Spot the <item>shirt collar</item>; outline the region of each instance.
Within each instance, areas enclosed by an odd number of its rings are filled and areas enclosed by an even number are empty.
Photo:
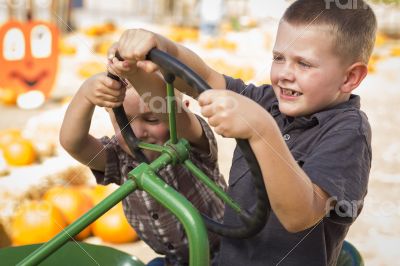
[[[343,102],[329,109],[318,112],[313,115],[314,116],[318,119],[319,123],[324,123],[328,120],[333,116],[340,112],[342,112],[345,108],[345,110],[354,109],[360,109],[360,97],[357,95],[353,95],[352,93],[349,100],[345,102]]]

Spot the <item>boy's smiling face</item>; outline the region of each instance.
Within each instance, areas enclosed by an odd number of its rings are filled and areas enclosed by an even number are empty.
[[[283,20],[279,26],[273,52],[274,61],[271,68],[271,80],[275,94],[279,102],[279,107],[281,112],[289,116],[295,117],[300,116],[306,116],[336,105],[347,100],[350,94],[341,92],[342,85],[346,80],[346,71],[348,66],[343,63],[343,60],[334,54],[334,40],[331,35],[332,32],[328,26],[320,25],[313,25],[309,26],[305,25],[292,25]]]

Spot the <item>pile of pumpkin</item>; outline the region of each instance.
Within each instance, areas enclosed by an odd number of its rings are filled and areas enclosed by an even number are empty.
[[[17,167],[26,167],[41,162],[47,158],[56,155],[56,142],[50,138],[43,138],[37,141],[33,141],[34,135],[32,130],[30,133],[30,137],[24,135],[20,129],[12,128],[0,130],[0,177],[5,176],[10,174],[10,167],[14,168]],[[48,131],[48,136],[50,136],[52,132]]]
[[[48,241],[60,232],[67,226],[75,221],[103,199],[115,190],[115,186],[104,186],[98,185],[92,189],[86,186],[59,186],[53,187],[46,191],[41,199],[37,200],[28,200],[20,204],[11,220],[9,227],[11,241],[14,246],[40,243]],[[92,235],[99,237],[102,241],[110,243],[125,243],[134,241],[138,239],[137,234],[127,221],[123,212],[122,204],[119,203],[90,225],[74,238],[80,241]]]
[[[35,162],[38,158],[38,154],[37,149],[33,143],[28,139],[24,137],[19,129],[8,129],[0,131],[0,150],[2,153],[7,164],[11,166],[22,166],[29,165]]]
[[[5,226],[7,233],[13,245],[24,245],[44,242],[49,240],[88,211],[95,205],[115,190],[116,186],[104,186],[98,185],[93,188],[86,186],[81,185],[77,186],[54,186],[36,196],[31,199],[23,200],[19,205]],[[106,242],[113,243],[124,243],[133,241],[138,238],[136,233],[128,223],[124,215],[121,202],[76,236],[75,239],[82,240],[93,234]],[[0,132],[0,154],[8,166],[17,167],[28,166],[38,161],[44,154],[37,145],[23,136],[20,130],[16,129],[7,129]],[[3,172],[0,166],[0,175],[7,175],[7,172]],[[0,239],[3,234],[0,231]]]
[[[198,41],[199,37],[199,31],[197,28],[191,27],[176,26],[172,26],[169,30],[170,31],[166,34],[168,38],[176,42],[192,41],[194,42]]]

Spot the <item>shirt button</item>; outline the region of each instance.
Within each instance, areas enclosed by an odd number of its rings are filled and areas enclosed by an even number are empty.
[[[155,214],[152,214],[152,218],[155,220],[157,220],[159,218],[157,213],[153,213]]]
[[[173,250],[174,248],[174,246],[170,243],[169,242],[167,246],[169,250]]]
[[[285,141],[291,140],[290,139],[290,135],[289,134],[285,134],[283,137]]]

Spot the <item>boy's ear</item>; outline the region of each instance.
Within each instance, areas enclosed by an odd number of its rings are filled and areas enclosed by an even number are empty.
[[[344,93],[349,93],[359,86],[359,85],[363,79],[364,79],[368,72],[368,69],[366,64],[359,62],[353,64],[347,69],[346,74],[345,80],[340,89]]]

